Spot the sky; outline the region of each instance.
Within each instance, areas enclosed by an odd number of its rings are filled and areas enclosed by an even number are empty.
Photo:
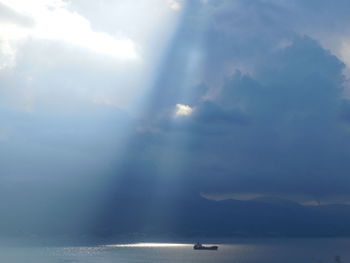
[[[10,214],[3,221],[29,213],[34,221],[36,213],[47,213],[47,207],[66,205],[65,210],[80,206],[83,211],[79,215],[95,217],[102,205],[123,195],[139,197],[152,196],[159,203],[167,198],[183,198],[189,196],[202,196],[214,200],[231,198],[245,200],[265,196],[284,198],[308,205],[339,203],[350,204],[350,81],[349,2],[344,0],[333,1],[321,0],[137,0],[100,1],[74,0],[0,0],[0,200],[1,210]]]

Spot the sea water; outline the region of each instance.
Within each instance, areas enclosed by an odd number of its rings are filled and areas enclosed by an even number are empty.
[[[350,262],[350,239],[252,239],[230,240],[216,240],[215,244],[219,245],[218,251],[202,250],[193,250],[193,244],[185,243],[145,243],[123,244],[105,244],[90,246],[62,246],[58,247],[50,246],[28,246],[2,245],[0,248],[0,262],[9,263],[125,263],[215,263],[300,263],[335,262],[335,256],[340,256],[342,262]]]

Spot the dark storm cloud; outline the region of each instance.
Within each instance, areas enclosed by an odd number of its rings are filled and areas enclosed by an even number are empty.
[[[165,143],[156,146],[154,152],[163,147],[176,147],[188,158],[184,164],[186,173],[184,181],[195,186],[196,191],[213,192],[239,192],[271,194],[305,194],[316,198],[348,193],[349,180],[347,174],[350,168],[348,158],[349,136],[346,125],[341,119],[347,119],[347,102],[342,96],[345,78],[343,72],[345,66],[341,60],[323,47],[318,41],[298,30],[298,12],[310,13],[309,5],[296,1],[290,3],[279,1],[232,1],[210,2],[203,4],[201,11],[196,10],[190,17],[191,21],[196,21],[195,14],[208,15],[204,26],[184,24],[176,41],[165,67],[174,70],[164,71],[158,84],[160,92],[156,89],[152,104],[160,113],[160,122],[152,122],[153,128],[159,128],[159,137],[178,137],[181,142],[170,146]],[[187,47],[198,40],[198,35],[204,40],[205,60],[204,70],[205,74],[196,80],[206,87],[196,100],[187,100],[181,89],[192,89],[182,82],[185,75]],[[193,108],[192,114],[174,119],[169,109],[179,103],[186,103]],[[323,3],[314,3],[315,9],[326,11]],[[333,9],[335,15],[345,3],[340,3]],[[195,29],[199,31],[191,37],[188,33]],[[310,26],[313,18],[302,17],[303,21],[310,21]],[[163,103],[157,104],[157,100]]]
[[[195,112],[193,117],[197,122],[206,123],[209,125],[216,125],[221,123],[234,124],[238,124],[245,125],[249,123],[249,118],[246,117],[242,112],[229,109],[230,110],[226,110],[220,107],[220,105],[209,101],[207,101],[200,105],[197,111]]]
[[[324,194],[341,189],[346,191],[342,184],[349,182],[346,175],[348,167],[347,162],[339,158],[343,154],[343,150],[338,149],[345,138],[338,114],[341,101],[342,70],[343,64],[328,52],[322,49],[316,42],[306,38],[296,39],[292,45],[278,52],[267,61],[260,61],[261,67],[256,70],[255,77],[245,76],[240,73],[234,74],[225,84],[219,95],[215,99],[226,105],[230,104],[242,109],[254,121],[243,129],[232,128],[229,138],[217,138],[217,140],[227,140],[228,145],[224,151],[221,146],[218,152],[211,150],[213,155],[224,156],[234,156],[234,158],[225,158],[224,162],[218,161],[217,167],[226,167],[227,171],[218,178],[208,176],[210,182],[208,186],[222,182],[222,187],[229,191],[229,185],[237,191],[244,190],[268,192],[287,192],[291,191]],[[216,142],[209,147],[216,150]],[[226,163],[231,159],[233,165]],[[211,173],[216,173],[214,168]]]

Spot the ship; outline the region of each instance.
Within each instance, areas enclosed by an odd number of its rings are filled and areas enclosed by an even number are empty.
[[[218,246],[205,246],[199,243],[196,243],[193,247],[194,250],[218,250]]]

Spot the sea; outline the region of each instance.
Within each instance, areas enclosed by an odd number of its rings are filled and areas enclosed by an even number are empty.
[[[344,238],[299,239],[271,238],[247,239],[216,240],[208,244],[214,244],[219,246],[218,251],[200,250],[193,250],[193,243],[185,242],[147,242],[107,244],[76,246],[55,246],[2,244],[0,248],[0,262],[3,263],[303,263],[350,262],[350,239]]]

